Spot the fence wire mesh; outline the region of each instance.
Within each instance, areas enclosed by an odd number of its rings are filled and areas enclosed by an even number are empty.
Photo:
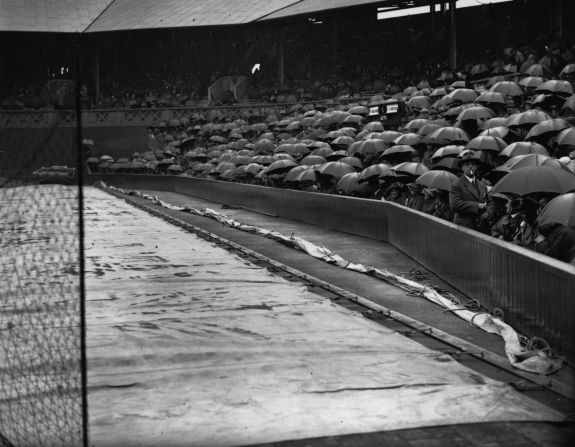
[[[82,285],[81,194],[78,184],[77,128],[69,123],[55,122],[49,127],[45,126],[46,119],[34,126],[33,115],[50,111],[20,111],[12,113],[3,111],[2,117],[4,121],[0,127],[0,446],[85,446],[85,401],[82,311],[83,289]],[[30,114],[21,122],[14,117]]]

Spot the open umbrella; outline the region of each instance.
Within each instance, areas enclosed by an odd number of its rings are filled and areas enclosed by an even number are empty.
[[[358,180],[359,183],[365,182],[371,180],[369,179],[378,178],[384,174],[392,169],[392,165],[385,163],[378,164],[372,165],[364,169],[359,173]]]
[[[420,143],[422,137],[416,133],[410,132],[406,133],[405,133],[393,140],[393,144],[396,145],[405,145],[414,146]]]
[[[327,161],[336,161],[344,157],[350,156],[346,150],[339,150],[333,152],[329,155],[326,157],[325,157]]]
[[[575,193],[567,193],[558,196],[549,201],[537,218],[538,225],[541,226],[548,224],[558,223],[567,226],[575,227]]]
[[[546,113],[539,110],[532,109],[522,112],[516,113],[508,117],[506,125],[509,127],[516,127],[531,128],[536,124],[543,121],[548,120],[553,118]]]
[[[298,176],[303,172],[309,169],[310,167],[311,166],[303,165],[299,165],[301,166],[297,166],[293,167],[287,172],[282,181],[284,183],[293,183],[297,182]]]
[[[315,167],[306,167],[308,168],[304,170],[298,174],[295,180],[298,184],[307,183],[314,183],[317,181],[317,177],[315,169]]]
[[[325,158],[332,154],[334,152],[329,145],[325,147],[318,147],[312,150],[312,152],[308,155],[320,156]]]
[[[462,129],[451,126],[439,128],[429,135],[425,136],[422,140],[422,142],[429,144],[443,145],[467,143],[469,141],[469,137],[466,132]]]
[[[324,163],[327,161],[324,157],[316,155],[308,155],[301,159],[299,165],[302,166],[309,166],[320,165]]]
[[[458,159],[453,157],[445,157],[432,164],[431,170],[444,170],[455,173],[459,173],[461,170]]]
[[[431,160],[433,164],[444,158],[449,157],[457,157],[466,147],[462,145],[447,145],[437,149],[431,156]]]
[[[385,130],[383,125],[381,122],[377,121],[373,121],[368,123],[361,129],[370,132],[382,132]]]
[[[358,180],[359,173],[355,172],[346,174],[339,179],[336,185],[337,191],[343,194],[348,195],[356,195],[361,196],[366,195],[369,191],[369,186],[365,183],[359,183]]]
[[[542,192],[563,194],[575,190],[575,175],[565,170],[546,166],[530,166],[511,171],[495,184],[491,192],[494,193],[513,194],[521,196],[534,193]]]
[[[573,88],[570,82],[565,80],[552,79],[544,82],[535,88],[534,92],[537,93],[554,94],[566,97],[574,94]]]
[[[332,146],[346,147],[346,148],[355,141],[353,137],[347,136],[340,136],[331,141]]]
[[[445,99],[446,104],[452,104],[456,102],[463,103],[470,103],[475,101],[478,95],[478,93],[474,90],[466,88],[457,88],[443,97],[444,101]]]
[[[529,131],[525,137],[526,140],[530,141],[534,141],[545,142],[549,138],[559,133],[561,131],[573,127],[571,123],[561,118],[555,118],[542,121],[534,125]]]
[[[503,139],[495,136],[477,136],[469,141],[465,146],[466,149],[470,149],[480,151],[490,151],[494,153],[498,153],[508,145]]]
[[[274,154],[282,153],[287,154],[294,156],[306,155],[310,153],[310,149],[305,145],[301,143],[284,143],[286,144],[281,144],[274,150]]]
[[[355,168],[347,163],[343,163],[339,161],[333,161],[320,165],[319,167],[315,167],[315,170],[318,174],[335,178],[340,178],[344,175],[352,172],[356,172]]]
[[[354,143],[348,147],[347,153],[350,155],[356,154],[355,153],[364,155],[369,154],[378,154],[383,152],[388,146],[386,142],[382,140],[372,139],[370,140],[362,140]]]
[[[411,146],[407,145],[394,145],[385,150],[381,155],[381,157],[387,157],[399,154],[416,154],[417,150]]]
[[[419,129],[429,122],[429,120],[424,118],[417,118],[408,122],[404,127],[404,129],[410,132],[418,132]]]
[[[416,183],[423,185],[431,189],[437,189],[445,191],[449,191],[452,184],[453,183],[458,180],[458,176],[446,170],[432,170],[422,174],[416,179]]]
[[[474,106],[465,108],[460,112],[456,119],[458,121],[472,120],[479,121],[485,121],[496,116],[493,111],[487,107],[483,106]]]
[[[530,141],[519,141],[510,144],[503,149],[499,154],[500,157],[505,157],[509,158],[514,157],[519,155],[534,154],[549,155],[547,149],[542,145],[538,143]]]
[[[430,170],[422,163],[412,162],[405,162],[397,165],[392,168],[395,173],[401,174],[405,174],[410,175],[416,177]]]
[[[280,174],[284,173],[288,171],[292,168],[299,165],[296,162],[288,159],[278,160],[268,166],[264,170],[264,175]]]
[[[493,91],[484,91],[477,97],[475,102],[482,105],[491,104],[505,105],[507,101],[505,97],[502,93]]]
[[[531,90],[536,88],[540,85],[544,83],[546,80],[545,78],[538,76],[529,76],[520,80],[518,83],[520,86],[527,90]]]
[[[347,156],[349,157],[343,157],[338,160],[339,162],[348,164],[353,167],[358,171],[361,171],[363,168],[363,164],[361,160],[359,158],[351,156]]]
[[[497,127],[505,126],[506,125],[507,117],[498,116],[489,119],[482,124],[481,128],[482,130],[486,130]]]
[[[491,86],[489,91],[496,92],[500,93],[504,95],[513,97],[518,96],[522,96],[524,93],[520,86],[516,83],[512,81],[500,81]]]
[[[545,65],[544,65],[536,63],[531,65],[525,70],[520,70],[525,74],[531,76],[536,76],[548,78],[552,76],[553,74],[551,69]]]

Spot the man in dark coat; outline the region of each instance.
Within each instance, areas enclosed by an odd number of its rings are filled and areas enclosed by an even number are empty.
[[[462,153],[461,158],[458,163],[463,172],[460,178],[451,185],[449,196],[449,200],[450,206],[454,213],[453,223],[477,230],[479,218],[483,213],[486,207],[487,189],[487,185],[482,181],[476,177],[476,172],[481,164],[481,160],[471,149]]]
[[[575,264],[575,228],[555,223],[539,226],[539,232],[546,237],[546,245],[542,250],[538,250],[549,256],[567,263]]]

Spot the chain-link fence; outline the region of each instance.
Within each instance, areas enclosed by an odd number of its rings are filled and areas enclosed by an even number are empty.
[[[0,446],[86,446],[86,417],[83,297],[82,193],[79,184],[78,130],[76,126],[55,121],[49,128],[44,118],[34,125],[34,116],[45,114],[50,110],[21,110],[17,112],[2,111],[2,122],[0,126]],[[13,119],[28,113],[27,120]]]

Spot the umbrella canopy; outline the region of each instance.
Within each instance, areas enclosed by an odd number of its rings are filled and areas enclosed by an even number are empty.
[[[329,161],[336,161],[344,157],[350,156],[346,150],[339,150],[333,152],[325,158]]]
[[[292,168],[287,172],[282,181],[285,183],[296,182],[298,178],[301,173],[307,170],[309,170],[310,166],[305,165],[299,165],[301,166],[296,166]]]
[[[544,82],[535,88],[535,93],[555,94],[566,97],[574,94],[573,88],[570,82],[565,80],[561,80],[553,79]]]
[[[359,183],[358,180],[359,173],[355,172],[346,174],[337,181],[336,187],[337,191],[343,194],[348,195],[366,195],[369,191],[369,186],[365,183]]]
[[[393,171],[399,174],[405,174],[417,177],[422,174],[430,170],[422,163],[412,162],[405,162],[397,165],[392,168]]]
[[[575,148],[575,127],[570,127],[563,130],[558,133],[556,137],[556,142],[559,147],[564,147]]]
[[[294,167],[299,165],[296,162],[288,159],[278,160],[268,166],[264,170],[263,175],[269,175],[285,173]]]
[[[495,184],[491,192],[494,193],[512,194],[522,196],[529,194],[542,192],[563,194],[575,190],[575,175],[565,170],[546,166],[530,166],[511,171]]]
[[[393,139],[393,144],[396,145],[405,145],[414,146],[420,143],[422,137],[416,133],[410,132],[403,134],[394,140]]]
[[[545,140],[554,135],[558,134],[561,131],[573,127],[571,123],[561,118],[556,118],[554,119],[549,119],[538,123],[533,126],[526,135],[525,139],[529,141],[538,141]]]
[[[452,104],[456,102],[463,103],[470,103],[475,101],[478,95],[478,93],[474,90],[466,88],[458,88],[444,96],[446,104]]]
[[[313,149],[311,153],[308,155],[320,156],[325,158],[332,154],[334,152],[332,148],[328,146],[326,147],[319,147],[315,149]]]
[[[249,163],[249,164],[241,166],[239,167],[242,168],[243,175],[249,175],[254,176],[266,167],[262,165],[257,163]]]
[[[430,144],[442,145],[468,143],[469,139],[467,133],[463,130],[459,128],[451,126],[439,128],[429,135],[425,136],[421,141]]]
[[[431,159],[432,163],[435,163],[444,158],[449,157],[457,157],[466,147],[462,145],[448,145],[442,147],[438,149],[432,154]]]
[[[505,97],[502,93],[493,91],[485,91],[480,94],[476,99],[476,103],[485,105],[486,104],[494,104],[505,105],[507,101]]]
[[[563,77],[563,76],[570,75],[575,73],[575,63],[571,63],[566,65],[565,65],[560,72],[559,75]]]
[[[385,150],[381,155],[381,157],[388,157],[393,155],[402,154],[416,154],[417,150],[411,146],[407,145],[394,145]]]
[[[349,146],[347,152],[348,155],[359,154],[365,155],[366,154],[378,154],[383,152],[388,146],[386,142],[382,140],[373,139],[369,140],[364,140],[358,141]]]
[[[445,157],[434,163],[431,168],[433,170],[445,170],[450,172],[457,173],[461,171],[458,158],[450,157]]]
[[[506,124],[509,127],[518,127],[531,128],[536,124],[543,121],[548,120],[553,118],[543,111],[531,109],[533,110],[526,110],[528,111],[516,113],[508,117]]]
[[[410,132],[418,132],[423,126],[429,122],[429,120],[427,119],[421,118],[417,118],[410,121],[405,125],[404,129]]]
[[[363,164],[361,160],[359,158],[351,156],[347,156],[349,157],[343,157],[338,160],[339,162],[348,164],[356,169],[356,170],[361,171],[363,168]]]
[[[466,149],[470,149],[480,151],[490,151],[496,153],[498,153],[508,145],[503,139],[495,136],[477,136],[468,142],[465,146]]]
[[[362,129],[362,130],[370,132],[382,132],[384,131],[384,127],[382,123],[378,121],[374,121],[367,123]]]
[[[527,90],[531,90],[536,88],[540,85],[544,83],[546,80],[545,78],[538,76],[529,76],[520,80],[518,83],[520,86]]]
[[[331,144],[337,146],[343,146],[347,148],[350,145],[355,141],[353,137],[347,136],[340,136],[332,140]]]
[[[566,226],[575,227],[575,193],[567,193],[558,196],[549,201],[537,218],[537,222],[539,226],[550,224],[558,223]]]
[[[542,145],[538,143],[534,142],[522,141],[518,141],[510,144],[503,149],[499,154],[500,157],[505,157],[509,158],[514,157],[520,155],[535,154],[539,154],[548,156],[549,154],[546,148]]]
[[[500,93],[504,95],[513,97],[518,96],[522,96],[524,93],[520,86],[516,83],[512,81],[501,81],[496,83],[491,87],[490,86],[490,91]]]
[[[449,191],[453,183],[458,180],[458,176],[446,170],[432,170],[422,174],[416,179],[416,183],[423,185],[431,189],[438,189],[444,191]]]
[[[365,106],[354,106],[348,109],[349,114],[350,113],[356,115],[361,115],[365,116],[369,114],[369,108]]]
[[[316,155],[310,155],[312,154],[305,156],[304,158],[300,160],[300,166],[309,166],[320,165],[326,163],[327,160],[324,157]]]
[[[295,156],[306,155],[310,153],[310,149],[305,145],[301,143],[284,143],[286,144],[281,144],[276,148],[274,152],[275,154],[282,153],[289,154]]]
[[[459,121],[471,120],[480,121],[485,121],[495,117],[495,113],[487,107],[483,106],[474,106],[465,108],[458,114],[456,120]]]
[[[306,167],[308,168],[304,170],[298,174],[295,181],[300,184],[311,182],[309,183],[314,183],[317,181],[317,177],[316,172],[314,167]]]
[[[315,167],[316,173],[326,176],[329,176],[335,178],[340,178],[347,174],[352,172],[356,172],[355,168],[347,163],[343,163],[339,161],[332,161],[319,166],[320,167]]]
[[[553,74],[550,68],[545,65],[544,65],[536,63],[531,65],[525,70],[521,70],[524,74],[532,76],[546,77],[547,78],[551,77]]]
[[[262,165],[268,166],[269,165],[277,160],[274,156],[270,155],[259,155],[251,157],[250,162],[251,163],[256,163]]]
[[[371,180],[369,179],[378,178],[384,174],[392,169],[392,165],[385,163],[378,164],[372,165],[364,169],[359,173],[358,180],[359,183],[365,182]]]

